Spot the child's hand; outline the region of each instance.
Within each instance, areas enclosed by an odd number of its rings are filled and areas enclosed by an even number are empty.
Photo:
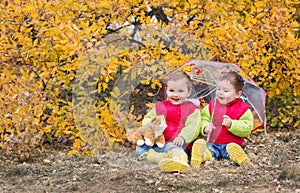
[[[181,147],[182,146],[184,145],[184,140],[185,142],[184,138],[179,136],[180,137],[176,137],[173,141],[174,144]]]
[[[211,123],[209,124],[205,127],[204,133],[205,132],[207,134],[212,132],[215,128],[213,124]]]
[[[232,123],[232,120],[229,116],[225,115],[224,114],[223,119],[222,125],[226,127],[226,128],[230,128]]]

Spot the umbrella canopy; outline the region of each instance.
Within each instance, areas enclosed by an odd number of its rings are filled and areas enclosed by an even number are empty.
[[[254,127],[252,132],[265,131],[266,133],[266,115],[265,110],[267,93],[254,82],[240,67],[233,63],[225,63],[212,61],[208,61],[192,59],[179,68],[172,72],[162,79],[163,80],[175,71],[180,70],[186,72],[190,77],[192,81],[193,85],[193,90],[190,99],[199,99],[204,100],[207,104],[210,100],[215,99],[216,84],[217,80],[221,73],[230,71],[234,71],[238,73],[242,76],[244,80],[244,84],[243,93],[241,97],[250,107],[252,111],[254,118]],[[164,92],[164,97],[166,97],[166,93]]]

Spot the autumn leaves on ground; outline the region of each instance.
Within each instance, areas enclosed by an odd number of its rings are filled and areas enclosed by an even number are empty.
[[[15,162],[11,160],[3,155],[0,156],[0,192],[5,193],[19,193],[28,192],[32,193],[49,192],[66,193],[75,192],[98,193],[123,192],[142,192],[146,193],[161,192],[251,192],[280,192],[289,193],[300,192],[300,152],[299,148],[300,144],[300,134],[298,130],[291,132],[272,132],[265,134],[252,135],[247,141],[246,151],[251,161],[248,167],[238,167],[231,162],[226,160],[220,161],[213,160],[206,163],[200,168],[191,168],[191,170],[184,174],[174,173],[164,173],[158,168],[156,164],[151,164],[145,161],[136,161],[133,150],[129,149],[116,150],[113,152],[107,152],[95,157],[91,158],[83,156],[67,156],[62,149],[46,153],[41,157],[35,158],[26,162]]]

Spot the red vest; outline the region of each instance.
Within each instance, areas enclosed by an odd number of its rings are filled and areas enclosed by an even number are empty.
[[[236,143],[242,146],[244,138],[233,135],[225,126],[222,126],[223,116],[223,115],[227,115],[228,116],[233,120],[237,120],[246,112],[249,107],[246,103],[243,102],[241,98],[239,98],[226,105],[222,105],[216,100],[211,101],[209,104],[209,108],[210,114],[212,117],[212,122],[215,127],[215,128],[212,134],[211,134],[209,142],[216,144],[221,144]]]
[[[164,132],[164,134],[166,142],[173,140],[174,138],[178,136],[182,129],[185,125],[186,120],[189,115],[194,112],[197,107],[194,103],[186,102],[181,105],[174,105],[172,104],[167,100],[155,104],[157,105],[155,106],[157,115],[164,115],[166,120],[167,127]]]

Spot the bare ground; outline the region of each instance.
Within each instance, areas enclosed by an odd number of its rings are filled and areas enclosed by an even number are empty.
[[[203,167],[195,169],[191,168],[188,172],[183,174],[175,173],[165,173],[158,168],[156,164],[151,164],[145,161],[136,161],[134,155],[134,151],[130,149],[125,149],[107,153],[91,158],[83,156],[67,156],[64,151],[59,151],[49,152],[41,157],[33,159],[29,162],[16,162],[7,157],[0,155],[0,192],[5,193],[22,193],[26,192],[35,193],[45,192],[58,193],[67,193],[74,192],[79,193],[86,192],[84,193],[141,192],[145,193],[162,192],[248,192],[285,192],[289,193],[300,192],[300,149],[300,131],[285,133],[272,132],[267,134],[252,135],[247,141],[246,151],[251,161],[248,167],[240,167],[229,161],[225,160],[220,161],[214,160],[205,163]]]

